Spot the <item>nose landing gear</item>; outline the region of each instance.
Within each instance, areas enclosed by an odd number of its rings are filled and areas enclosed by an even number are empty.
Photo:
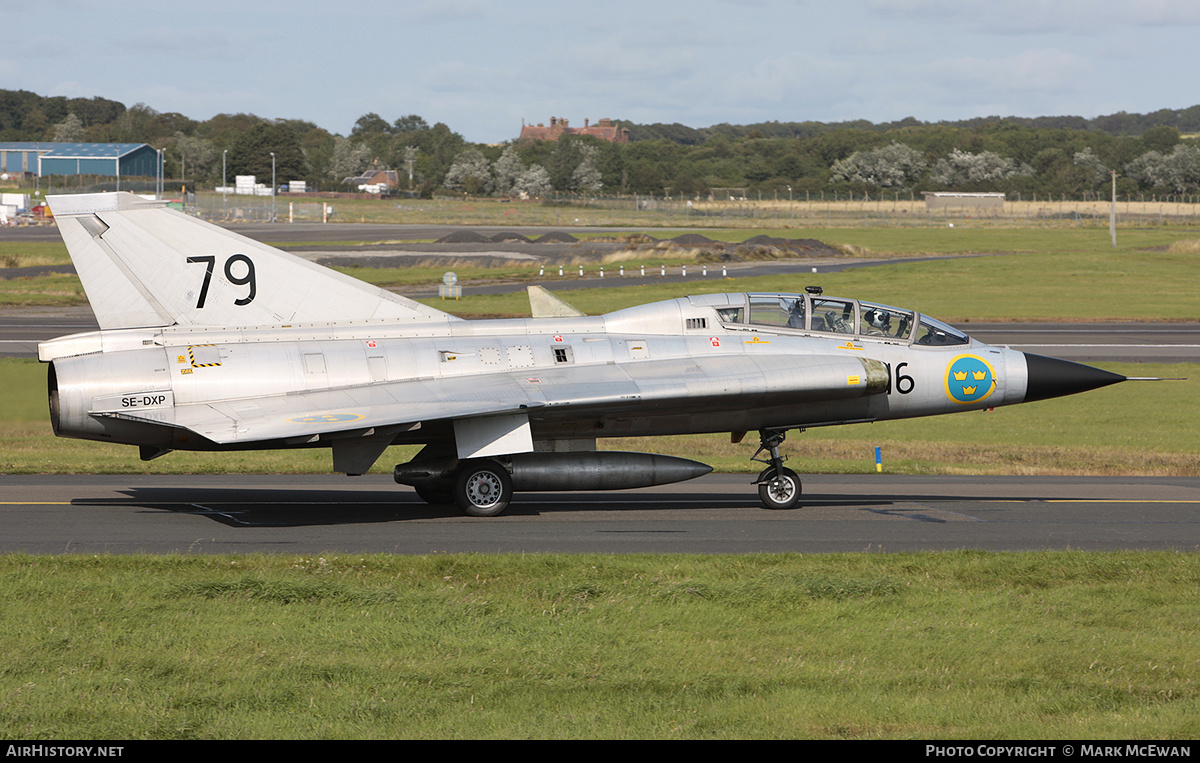
[[[802,484],[796,472],[783,466],[783,459],[779,452],[779,447],[786,438],[786,430],[759,430],[760,440],[760,447],[751,459],[770,465],[759,474],[754,484],[758,486],[760,500],[766,508],[776,510],[790,509],[796,507],[802,492]],[[769,452],[770,458],[757,458],[764,451]]]

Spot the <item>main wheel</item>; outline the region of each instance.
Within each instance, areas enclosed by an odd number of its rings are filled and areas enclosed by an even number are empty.
[[[777,478],[773,466],[761,472],[758,478],[758,490],[761,502],[767,509],[778,510],[794,508],[798,502],[802,491],[801,481],[795,472],[787,468],[783,468]]]
[[[506,469],[491,460],[469,461],[461,467],[455,481],[454,496],[456,504],[468,515],[480,517],[491,517],[498,516],[507,508],[512,496],[512,480]]]

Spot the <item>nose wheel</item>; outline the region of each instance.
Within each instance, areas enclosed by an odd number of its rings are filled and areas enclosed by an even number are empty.
[[[783,459],[779,452],[779,447],[786,438],[786,432],[782,430],[760,430],[760,448],[751,459],[769,464],[758,476],[754,484],[758,486],[760,500],[766,509],[781,510],[794,508],[798,504],[802,491],[802,484],[797,474],[782,465]],[[769,459],[757,457],[765,451],[771,455]]]
[[[787,468],[783,468],[777,473],[773,466],[760,473],[757,481],[760,500],[766,508],[775,510],[790,509],[797,505],[802,491],[801,481],[795,472]]]

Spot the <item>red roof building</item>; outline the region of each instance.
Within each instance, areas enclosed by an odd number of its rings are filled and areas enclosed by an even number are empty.
[[[618,127],[608,118],[601,119],[594,125],[589,125],[589,120],[585,119],[584,128],[573,128],[569,126],[568,121],[564,118],[551,117],[549,127],[541,123],[535,126],[522,124],[520,139],[544,140],[556,140],[564,134],[589,135],[614,143],[627,143],[629,139],[629,129]]]

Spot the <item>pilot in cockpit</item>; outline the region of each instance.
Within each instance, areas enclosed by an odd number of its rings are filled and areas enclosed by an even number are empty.
[[[802,329],[805,327],[805,319],[804,302],[803,298],[797,298],[792,303],[790,307],[786,327]]]
[[[891,327],[890,321],[891,317],[890,313],[876,308],[872,308],[863,313],[863,333],[868,335],[885,336],[889,336]]]

